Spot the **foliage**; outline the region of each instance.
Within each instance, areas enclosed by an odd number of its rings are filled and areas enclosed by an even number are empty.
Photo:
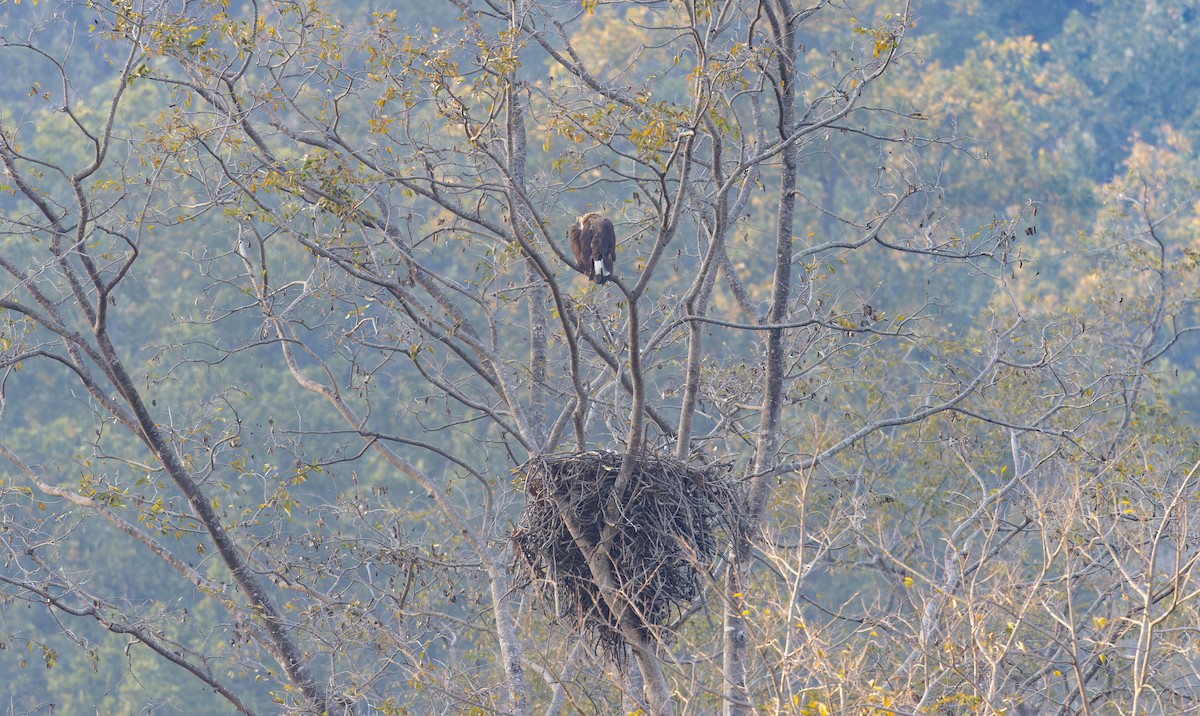
[[[1192,12],[1184,3],[1068,3],[1045,13],[978,2],[896,7],[879,3],[476,3],[330,6],[308,3],[7,4],[0,39],[9,74],[0,79],[0,452],[9,467],[0,474],[0,677],[21,690],[13,711],[445,713],[672,713],[1195,712],[1195,449],[1197,147],[1190,89]],[[586,209],[612,218],[620,240],[615,280],[597,288],[570,270],[563,232]],[[573,617],[600,614],[601,649]],[[1143,81],[1164,67],[1183,67],[1179,83]],[[512,572],[514,540],[536,573]],[[746,525],[715,540],[714,521]]]

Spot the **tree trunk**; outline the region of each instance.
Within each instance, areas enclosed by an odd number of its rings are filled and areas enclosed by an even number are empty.
[[[779,327],[767,331],[765,341],[765,383],[749,495],[749,528],[735,539],[725,593],[723,672],[724,680],[725,712],[727,716],[741,716],[752,711],[752,700],[747,690],[746,665],[748,636],[742,614],[751,563],[753,529],[762,516],[778,462],[779,421],[783,406],[784,348],[785,331]],[[792,278],[792,248],[796,175],[796,144],[791,142],[783,149],[777,214],[776,244],[772,299],[766,320],[768,324],[781,324],[787,320]],[[795,94],[793,76],[795,45],[792,10],[787,0],[776,0],[762,5],[776,53],[779,141],[786,141],[795,130]]]

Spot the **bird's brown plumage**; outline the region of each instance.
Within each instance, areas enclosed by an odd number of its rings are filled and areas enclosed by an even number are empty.
[[[594,282],[602,284],[612,275],[614,270],[616,241],[614,227],[610,221],[598,213],[592,212],[578,218],[568,231],[568,236],[577,265],[574,267]]]

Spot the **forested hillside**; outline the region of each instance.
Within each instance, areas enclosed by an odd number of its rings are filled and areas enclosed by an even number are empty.
[[[1031,714],[1200,713],[1199,515],[1200,9],[1187,0],[598,2],[191,0],[0,0],[0,608],[0,709],[13,714]],[[603,276],[604,232],[576,222],[591,211],[610,221],[616,241],[613,276]]]

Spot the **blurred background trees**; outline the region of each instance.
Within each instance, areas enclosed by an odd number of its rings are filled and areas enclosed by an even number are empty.
[[[616,713],[1076,712],[1196,710],[1195,595],[1197,239],[1193,11],[1186,3],[913,3],[753,3],[19,3],[0,6],[1,95],[0,382],[1,671],[14,712]],[[519,467],[535,456],[596,450],[619,455],[623,471],[649,455],[731,475],[744,488],[752,529],[703,565],[701,593],[660,639],[627,627],[628,659],[612,661],[514,576],[511,532],[525,500]],[[616,285],[594,286],[570,268],[565,228],[592,209],[612,218],[620,238]],[[603,539],[589,568],[599,584],[613,560]],[[618,612],[630,596],[606,590],[607,607]]]

